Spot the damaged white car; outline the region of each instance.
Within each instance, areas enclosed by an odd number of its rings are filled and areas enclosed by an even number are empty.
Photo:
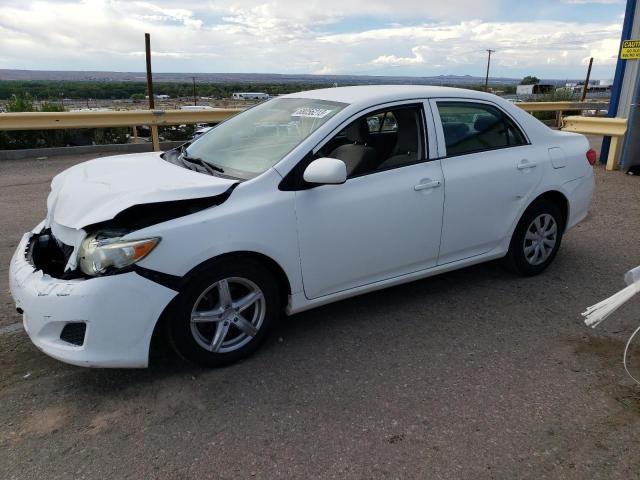
[[[498,258],[523,275],[539,274],[553,261],[565,232],[586,217],[594,186],[592,166],[596,156],[582,135],[552,131],[530,115],[497,96],[459,89],[407,86],[365,86],[310,91],[278,97],[235,116],[184,147],[172,151],[101,158],[72,167],[53,179],[46,219],[23,237],[10,265],[10,288],[32,342],[49,356],[77,365],[107,367],[146,367],[152,335],[161,328],[182,356],[204,366],[226,365],[246,356],[257,348],[283,310],[290,314],[359,294]]]

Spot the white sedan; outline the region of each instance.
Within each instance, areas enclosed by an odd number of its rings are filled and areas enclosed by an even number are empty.
[[[231,118],[188,145],[172,151],[101,158],[72,167],[53,178],[46,219],[22,239],[10,265],[10,288],[32,342],[48,355],[76,365],[106,367],[146,367],[153,333],[161,328],[182,356],[205,367],[229,364],[255,351],[282,312],[292,314],[345,298],[498,258],[523,275],[539,274],[554,260],[564,233],[586,217],[593,190],[595,153],[582,135],[554,131],[509,102],[489,94],[450,88],[411,86],[362,86],[309,91],[278,97]]]

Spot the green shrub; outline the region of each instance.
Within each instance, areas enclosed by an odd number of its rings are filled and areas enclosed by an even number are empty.
[[[573,101],[578,101],[579,97],[571,91],[566,89],[557,89],[555,91],[530,100],[528,101],[537,102],[550,102]],[[540,120],[552,120],[556,118],[556,112],[552,111],[547,112],[533,112],[533,115]],[[581,111],[564,111],[562,116],[573,115],[579,115]]]
[[[159,136],[163,139],[169,141],[187,141],[192,137],[196,130],[196,126],[192,124],[187,125],[180,125],[162,126],[158,128]]]
[[[9,99],[6,106],[7,112],[30,112],[34,111],[33,99],[29,93],[22,93],[18,95],[13,94]]]
[[[127,143],[129,136],[130,128],[122,128],[84,129],[62,130],[22,131],[0,131],[0,150],[8,150],[65,146],[78,143],[101,144],[116,144]],[[29,93],[22,93],[18,95],[12,95],[7,104],[7,112],[31,112],[35,111],[50,112],[61,112],[66,111],[61,103],[47,102],[42,102],[38,111],[34,104],[34,100]]]

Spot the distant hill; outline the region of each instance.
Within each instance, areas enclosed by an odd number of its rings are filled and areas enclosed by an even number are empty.
[[[362,84],[416,84],[439,85],[476,85],[484,83],[484,77],[452,75],[429,76],[425,77],[393,76],[337,75],[310,75],[288,74],[254,73],[162,73],[158,72],[153,74],[154,82],[190,82],[194,76],[198,82],[217,83],[236,83],[251,84],[280,83],[329,84],[333,83],[353,85]],[[122,82],[142,82],[146,80],[144,72],[67,71],[48,71],[0,69],[0,80],[38,80],[61,81]],[[520,79],[500,77],[490,77],[490,84],[514,85],[519,83]],[[565,83],[557,80],[545,81],[545,83]]]

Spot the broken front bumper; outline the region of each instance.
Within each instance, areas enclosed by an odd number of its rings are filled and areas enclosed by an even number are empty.
[[[33,267],[27,260],[25,253],[31,233],[26,233],[22,239],[12,259],[10,267],[10,289],[17,306],[23,313],[24,328],[34,344],[45,353],[56,359],[79,366],[104,367],[146,367],[148,363],[149,346],[155,325],[162,312],[177,292],[144,278],[133,272],[88,279],[63,280],[54,278]],[[73,326],[85,326],[78,329]]]

